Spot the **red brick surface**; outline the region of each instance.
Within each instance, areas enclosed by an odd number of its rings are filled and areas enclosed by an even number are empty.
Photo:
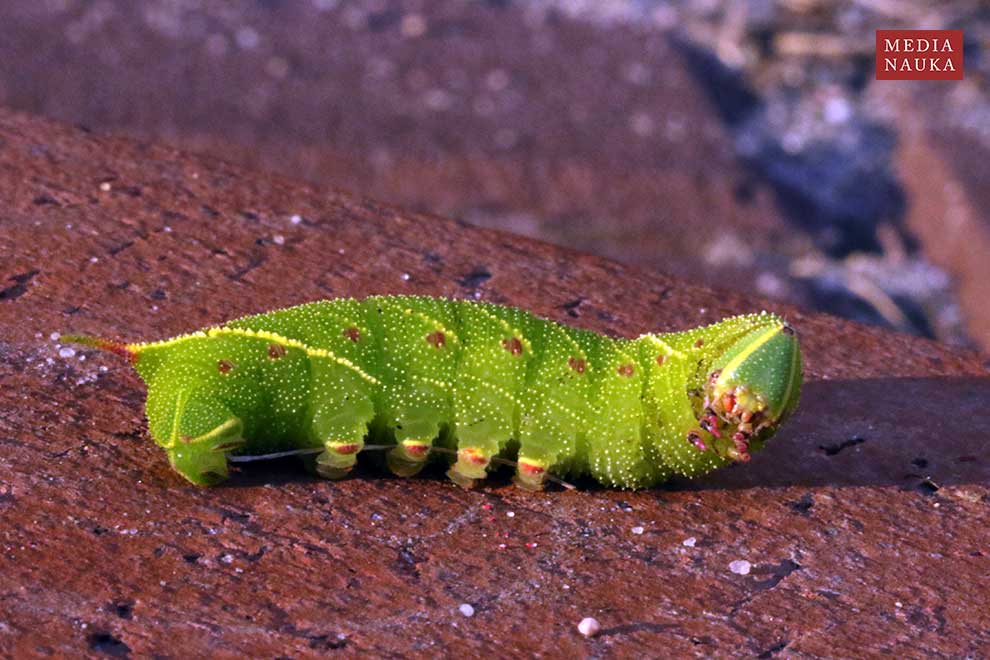
[[[480,491],[462,491],[434,472],[423,478],[400,481],[369,464],[352,479],[334,483],[310,478],[292,462],[252,466],[218,489],[199,490],[178,479],[145,434],[140,380],[111,356],[85,351],[62,357],[49,333],[73,331],[138,339],[164,337],[239,315],[324,297],[407,292],[469,297],[511,304],[575,325],[624,335],[689,326],[765,306],[764,301],[712,290],[542,244],[279,179],[171,149],[94,135],[4,111],[0,116],[0,590],[0,653],[316,656],[337,649],[352,653],[609,655],[980,655],[986,652],[988,459],[983,410],[990,397],[986,366],[973,354],[779,306],[801,333],[810,379],[799,414],[754,462],[696,481],[638,493],[591,490],[534,494],[517,491],[502,474]],[[586,615],[600,620],[603,634],[588,641],[575,628]],[[752,562],[748,576],[729,571],[735,559]],[[462,602],[474,606],[472,618],[458,612]]]

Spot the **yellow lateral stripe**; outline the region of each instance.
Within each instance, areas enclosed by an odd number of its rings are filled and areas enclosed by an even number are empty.
[[[654,334],[642,335],[645,337],[668,356],[675,357],[679,359],[684,359],[685,355],[684,353],[675,349],[665,342],[661,340]]]
[[[723,374],[727,375],[734,373],[737,368],[753,353],[783,329],[784,325],[780,325],[771,328],[758,337],[748,346],[730,361],[723,369]]]
[[[799,359],[799,349],[793,351],[791,363],[788,375],[788,383],[783,400],[785,403],[789,401],[794,388],[795,383],[799,380],[796,376],[798,372],[798,367],[797,363]]]
[[[263,339],[287,347],[296,348],[305,352],[307,356],[328,359],[352,370],[369,383],[377,385],[379,381],[349,360],[338,356],[327,349],[312,347],[298,340],[267,331],[225,327],[217,327],[206,330],[206,335],[210,337],[229,335]]]
[[[125,347],[136,355],[146,350],[165,348],[180,344],[191,339],[224,336],[239,336],[266,340],[276,344],[301,350],[309,357],[328,359],[352,370],[369,383],[376,385],[380,384],[378,380],[347,359],[336,355],[327,349],[312,347],[298,340],[267,331],[253,330],[244,328],[214,327],[206,330],[182,335],[166,340],[141,344],[130,344]]]
[[[168,339],[159,341],[127,344],[124,348],[133,353],[138,354],[145,350],[163,348],[178,344],[190,339],[197,338],[204,338],[207,336],[205,332],[201,331],[194,332],[181,335]]]

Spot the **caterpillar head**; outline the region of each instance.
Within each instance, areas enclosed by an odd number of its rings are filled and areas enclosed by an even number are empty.
[[[788,324],[780,322],[750,331],[732,344],[727,350],[713,361],[705,386],[703,411],[698,423],[715,438],[716,452],[735,461],[749,461],[751,449],[759,448],[797,407],[802,379],[802,362],[796,333]]]

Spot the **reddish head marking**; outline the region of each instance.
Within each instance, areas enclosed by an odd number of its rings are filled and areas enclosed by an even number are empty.
[[[695,448],[702,452],[708,451],[707,445],[698,433],[694,432],[690,432],[686,437],[687,441],[691,443]]]
[[[513,355],[520,355],[523,351],[523,346],[520,340],[513,336],[511,339],[504,339],[502,342],[502,346]]]
[[[219,373],[225,375],[232,371],[234,367],[232,363],[226,360],[219,360],[217,363],[217,368]]]
[[[287,351],[286,347],[280,344],[269,344],[267,348],[268,357],[273,360],[276,360],[286,356],[287,355]]]
[[[586,368],[586,364],[585,360],[571,357],[568,362],[569,367],[574,371],[579,374],[583,374]]]
[[[617,370],[618,374],[625,377],[632,377],[635,372],[634,365],[630,363],[626,363],[619,366]]]
[[[426,341],[437,349],[444,347],[446,342],[446,338],[444,332],[437,331],[430,334],[426,336]]]
[[[346,444],[340,445],[333,447],[333,451],[339,454],[344,455],[348,455],[353,454],[358,452],[360,448],[360,445],[356,443],[352,443],[350,444]]]
[[[355,343],[359,341],[361,337],[361,333],[357,327],[349,327],[344,329],[342,333],[344,337],[349,339]]]

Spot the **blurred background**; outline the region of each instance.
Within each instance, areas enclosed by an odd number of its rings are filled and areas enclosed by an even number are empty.
[[[683,0],[4,0],[0,13],[0,104],[99,130],[152,139],[420,210],[540,238],[727,289],[737,289],[862,321],[990,351],[990,6],[979,0]],[[964,29],[966,78],[960,82],[874,81],[874,30],[899,27]]]

